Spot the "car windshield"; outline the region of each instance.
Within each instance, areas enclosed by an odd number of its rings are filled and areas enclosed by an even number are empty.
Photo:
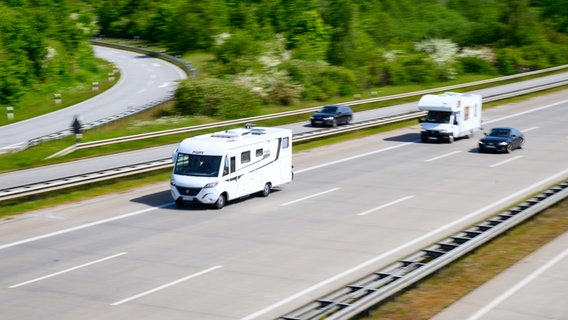
[[[450,112],[440,111],[428,111],[425,121],[425,122],[434,123],[449,123],[451,114]]]
[[[174,174],[184,175],[191,176],[212,177],[216,177],[218,176],[221,160],[221,156],[196,155],[192,154],[179,153],[176,159],[174,171]]]
[[[510,129],[504,129],[498,128],[500,129],[492,129],[488,135],[488,136],[499,137],[508,137],[510,134]]]
[[[335,114],[337,111],[338,107],[336,106],[325,106],[319,111],[322,113],[330,113]]]

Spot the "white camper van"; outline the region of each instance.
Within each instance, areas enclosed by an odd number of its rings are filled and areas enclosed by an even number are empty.
[[[482,97],[477,94],[466,94],[448,92],[438,95],[431,94],[425,95],[421,98],[418,104],[419,110],[427,111],[426,117],[421,120],[421,140],[425,142],[440,141],[453,142],[455,138],[465,137],[469,137],[473,136],[475,132],[481,130]]]
[[[197,136],[183,140],[173,154],[173,160],[174,166],[171,181],[171,193],[176,203],[180,206],[189,202],[196,202],[204,204],[212,204],[220,210],[228,201],[258,192],[262,196],[268,196],[272,188],[292,181],[293,177],[292,166],[292,130],[288,129],[268,127],[256,127],[248,125],[246,127]]]

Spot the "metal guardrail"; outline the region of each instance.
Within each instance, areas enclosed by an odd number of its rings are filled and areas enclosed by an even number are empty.
[[[141,163],[136,165],[120,167],[86,174],[19,186],[12,188],[0,190],[0,202],[11,199],[33,195],[55,190],[73,187],[103,180],[104,179],[112,179],[154,170],[160,170],[172,165],[170,158],[145,163]],[[294,134],[293,138],[293,142],[303,142],[339,134],[408,120],[416,119],[426,114],[422,111],[416,111],[407,113],[364,121],[357,122],[347,125],[334,128],[330,128],[320,129],[304,133]],[[568,84],[568,80],[550,84],[521,90],[516,93],[508,93],[494,96],[482,99],[485,102],[489,102],[529,93],[548,89]],[[213,124],[190,127],[193,130],[198,130],[217,127],[218,123]],[[225,120],[224,125],[241,123],[243,119],[226,121]],[[173,131],[181,129],[173,129],[168,131]],[[271,115],[261,116],[264,117],[270,117]],[[188,130],[188,128],[184,128],[181,130]],[[112,144],[114,139],[110,139]]]
[[[172,159],[162,159],[159,160],[114,168],[72,176],[65,177],[36,183],[23,185],[7,189],[0,190],[0,202],[8,200],[50,192],[108,180],[119,178],[162,169],[170,168],[172,165]]]
[[[230,125],[243,124],[253,122],[309,113],[319,110],[320,106],[266,115],[258,116],[219,122],[214,123],[152,132],[90,142],[80,143],[75,144],[47,158],[53,158],[66,155],[78,150],[91,148],[120,143],[139,140],[192,132],[205,129],[216,128]],[[350,105],[356,105],[372,103],[397,99],[450,90],[466,87],[466,85],[459,85],[440,88],[418,91],[410,93],[353,101],[344,103]],[[484,102],[489,102],[530,93],[541,91],[568,84],[568,81],[561,81],[555,83],[529,88],[521,91],[517,91],[484,98]],[[467,86],[473,86],[473,84],[490,83],[486,81],[480,81],[467,84]],[[491,82],[496,81],[492,78]]]
[[[422,249],[400,260],[381,269],[278,318],[282,320],[346,320],[359,315],[400,292],[479,247],[508,230],[537,214],[556,203],[568,197],[568,180],[567,180],[519,204],[484,221],[457,233],[443,240]]]
[[[91,40],[90,42],[95,45],[109,47],[123,50],[136,52],[161,59],[172,63],[178,66],[189,76],[193,77],[197,75],[196,69],[188,63],[176,57],[163,53],[149,50],[142,48],[112,43],[98,40]],[[82,127],[83,130],[89,130],[108,123],[157,106],[173,99],[174,94],[168,94],[161,99],[155,100],[140,106],[129,107],[128,110],[108,117],[84,124]],[[22,143],[3,149],[12,152],[18,152],[45,142],[62,139],[73,134],[71,129],[66,129],[46,135],[34,138]]]

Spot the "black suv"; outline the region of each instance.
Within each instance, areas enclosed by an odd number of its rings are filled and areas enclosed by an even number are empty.
[[[310,119],[311,126],[331,126],[335,127],[339,124],[349,124],[353,117],[353,113],[350,107],[346,105],[326,105],[321,109],[313,114]]]

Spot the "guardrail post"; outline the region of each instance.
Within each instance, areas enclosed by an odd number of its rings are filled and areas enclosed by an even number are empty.
[[[14,119],[14,115],[13,108],[12,106],[8,106],[7,108],[6,106],[7,113],[7,117],[9,120],[13,120]]]

